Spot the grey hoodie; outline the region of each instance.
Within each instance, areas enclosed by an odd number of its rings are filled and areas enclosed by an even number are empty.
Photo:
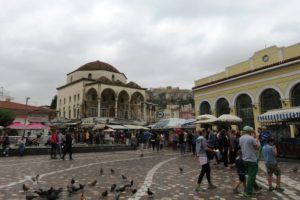
[[[207,147],[207,142],[205,138],[203,136],[199,136],[196,140],[196,150],[197,156],[206,157],[207,157],[206,153]]]

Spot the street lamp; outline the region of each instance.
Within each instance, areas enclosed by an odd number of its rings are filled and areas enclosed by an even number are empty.
[[[28,102],[30,98],[31,97],[26,97],[26,108],[25,106],[26,111],[26,115],[24,121],[25,126],[26,124],[26,123],[28,116]],[[25,128],[24,130],[24,136],[25,134]]]

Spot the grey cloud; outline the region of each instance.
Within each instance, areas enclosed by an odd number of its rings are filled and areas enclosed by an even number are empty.
[[[222,71],[228,66],[247,59],[256,51],[270,45],[286,46],[299,42],[300,29],[296,27],[300,20],[297,10],[300,4],[296,1],[244,1],[226,0],[222,1],[200,0],[164,0],[126,1],[128,0],[106,1],[91,0],[87,2],[78,0],[48,1],[29,0],[25,1],[10,0],[2,2],[0,9],[0,84],[14,96],[17,101],[23,102],[26,96],[31,96],[31,102],[39,105],[50,104],[52,98],[56,92],[56,88],[65,84],[65,75],[86,63],[96,60],[100,60],[111,64],[126,74],[130,81],[134,81],[144,87],[154,87],[170,85],[185,88],[190,88],[194,86],[194,80]]]

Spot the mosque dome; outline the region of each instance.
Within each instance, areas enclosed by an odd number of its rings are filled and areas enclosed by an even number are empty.
[[[102,62],[98,60],[97,61],[91,62],[84,65],[75,70],[76,71],[87,71],[102,70],[111,72],[120,73],[116,68],[109,64],[104,62]]]

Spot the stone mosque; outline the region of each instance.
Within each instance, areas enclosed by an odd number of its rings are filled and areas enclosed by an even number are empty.
[[[125,74],[121,72],[111,65],[100,61],[95,61],[86,64],[67,74],[66,80],[66,84],[57,88],[57,107],[58,117],[70,119],[78,119],[95,117],[98,118],[111,118],[125,120],[136,120],[151,123],[155,121],[155,105],[146,102],[146,88],[143,88],[136,83],[131,81],[129,83]]]

